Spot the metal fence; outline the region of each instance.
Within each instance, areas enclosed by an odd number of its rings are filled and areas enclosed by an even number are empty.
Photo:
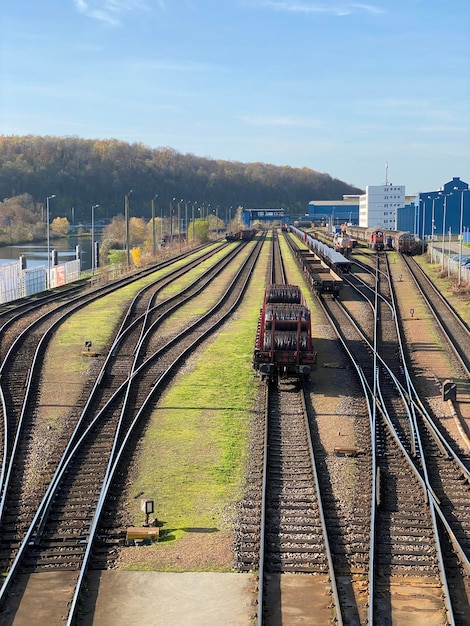
[[[0,267],[0,303],[6,303],[44,291],[48,288],[52,288],[72,282],[80,279],[81,268],[80,267],[80,260],[75,260],[67,262],[63,264],[51,267],[49,271],[49,282],[47,279],[48,270],[44,266],[28,269],[24,268],[22,260]]]

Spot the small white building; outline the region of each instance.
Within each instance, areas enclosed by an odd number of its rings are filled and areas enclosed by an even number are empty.
[[[389,230],[397,230],[397,215],[398,209],[405,207],[405,186],[389,184],[373,186],[367,186],[365,194],[359,196],[359,226],[364,227],[378,227]]]

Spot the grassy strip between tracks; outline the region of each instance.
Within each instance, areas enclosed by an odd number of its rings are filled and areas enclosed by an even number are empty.
[[[134,481],[129,488],[129,510],[138,526],[146,519],[140,509],[140,493],[155,499],[155,515],[164,522],[161,542],[151,548],[152,555],[146,560],[140,547],[121,566],[130,569],[165,569],[170,570],[215,569],[211,563],[189,567],[185,564],[159,563],[154,554],[180,543],[175,540],[195,530],[202,539],[228,533],[204,532],[219,529],[229,532],[234,503],[240,498],[247,450],[248,432],[258,385],[251,363],[254,340],[262,298],[269,247],[265,244],[260,263],[253,274],[246,297],[231,321],[220,330],[214,340],[187,364],[178,381],[168,391],[154,412],[153,418],[139,449],[139,462],[131,473]],[[40,412],[50,437],[75,403],[87,374],[91,359],[83,357],[84,341],[91,340],[95,351],[100,352],[108,342],[121,311],[148,279],[144,279],[84,308],[63,324],[53,341],[46,357]],[[194,280],[199,270],[194,270],[183,278],[182,282]]]
[[[132,484],[129,488],[129,509],[136,525],[142,525],[144,516],[140,509],[140,497],[154,498],[155,512],[161,526],[160,541],[147,550],[128,549],[125,561],[119,566],[129,569],[164,569],[168,570],[205,569],[198,562],[191,566],[168,557],[178,540],[192,532],[191,546],[185,550],[197,550],[198,536],[230,530],[236,501],[241,499],[249,431],[258,385],[252,366],[252,354],[259,313],[262,301],[268,249],[266,244],[254,273],[245,298],[232,318],[184,369],[179,377],[163,397],[154,411],[139,451],[139,460]]]
[[[66,413],[78,398],[82,386],[86,379],[91,362],[85,347],[85,341],[92,341],[91,354],[99,354],[109,342],[124,309],[139,290],[157,278],[163,277],[175,268],[182,265],[187,261],[181,260],[171,265],[120,289],[84,307],[70,317],[63,323],[50,344],[46,354],[43,369],[40,415],[46,419],[50,425]],[[193,257],[201,256],[202,251],[198,251]],[[63,388],[68,390],[65,398]],[[187,276],[195,276],[190,271]]]

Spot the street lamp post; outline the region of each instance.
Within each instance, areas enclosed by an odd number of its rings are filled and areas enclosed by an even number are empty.
[[[443,273],[444,269],[445,241],[445,236],[446,216],[447,194],[444,196],[443,207],[443,211],[442,232],[442,249],[441,270]]]
[[[432,214],[431,223],[432,221],[431,228],[431,264],[433,263],[434,243],[433,245],[434,240],[435,220],[435,197],[433,196],[428,196],[428,199],[432,199]]]
[[[426,208],[426,204],[425,200],[422,200],[423,204],[423,209],[422,228],[422,254],[424,254],[425,248],[425,220]]]
[[[130,265],[130,243],[129,220],[129,196],[134,192],[132,188],[125,196],[125,214],[126,236],[126,260],[128,269]]]
[[[94,275],[95,267],[95,252],[94,229],[94,221],[95,223],[94,214],[94,210],[99,207],[98,203],[97,205],[92,205],[91,210],[91,259],[92,263],[91,264],[91,268],[92,276]]]
[[[173,203],[176,199],[174,196],[170,202],[170,245],[174,244],[173,243],[173,211],[174,213]]]
[[[50,264],[51,259],[50,240],[50,205],[49,203],[50,199],[55,198],[56,194],[46,197],[46,208],[47,230],[47,288],[50,288],[50,268],[51,262]]]
[[[450,277],[450,265],[451,245],[452,231],[451,227],[449,227],[449,231],[448,248],[448,257],[447,261],[448,269],[448,277]]]
[[[177,208],[178,230],[178,239],[179,249],[181,252],[181,208],[180,203],[183,202],[183,199],[179,200],[178,199]]]
[[[185,201],[185,229],[186,247],[188,243],[188,236],[189,238],[188,229],[188,205],[189,201]]]
[[[194,224],[195,218],[195,209],[197,202],[194,202],[192,205],[192,240],[195,239],[195,228]]]
[[[153,254],[154,258],[156,255],[156,236],[155,215],[155,203],[156,199],[158,196],[158,194],[155,194],[151,201],[152,213],[152,234]]]
[[[458,280],[458,284],[461,285],[462,265],[462,257],[463,235],[463,225],[464,203],[464,194],[465,190],[461,190],[460,213],[460,231],[459,254],[459,261]]]

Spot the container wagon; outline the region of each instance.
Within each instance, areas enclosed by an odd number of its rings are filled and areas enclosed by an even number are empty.
[[[259,318],[253,358],[253,367],[258,373],[261,379],[271,383],[277,383],[280,378],[293,378],[299,380],[308,380],[316,359],[312,344],[310,310],[306,305],[299,286],[295,285],[279,285],[273,284],[266,287],[263,304]]]

